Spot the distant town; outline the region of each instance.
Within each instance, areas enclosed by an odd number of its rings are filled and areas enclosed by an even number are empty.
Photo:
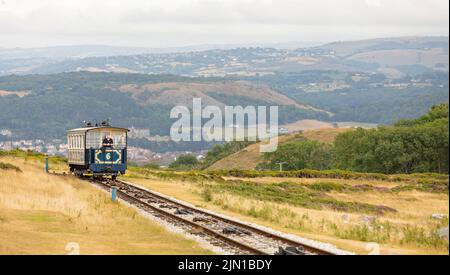
[[[46,141],[41,139],[28,140],[24,139],[14,140],[12,131],[7,129],[0,129],[0,135],[7,139],[10,137],[10,139],[5,141],[0,141],[0,150],[4,150],[7,151],[17,149],[25,151],[32,151],[54,156],[67,156],[68,145],[66,140],[58,139],[54,139]],[[140,148],[130,146],[132,147],[128,147],[128,160],[140,165],[150,163],[154,163],[160,165],[165,166],[176,160],[179,155],[186,154],[194,154],[199,160],[203,158],[207,151],[192,152],[190,151],[182,151],[161,153],[153,152],[148,149]],[[146,139],[153,142],[165,142],[170,141],[170,136],[150,136],[150,129],[137,129],[132,127],[129,134],[129,138],[133,139],[136,138]]]

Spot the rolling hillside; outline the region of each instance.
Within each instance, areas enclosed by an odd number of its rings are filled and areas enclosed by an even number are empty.
[[[159,75],[155,76],[131,74],[92,73],[81,72],[53,75],[12,76],[0,77],[0,129],[9,129],[15,139],[45,139],[64,138],[66,129],[77,127],[84,121],[101,120],[110,117],[114,125],[131,128],[150,129],[152,135],[169,135],[171,126],[175,120],[170,119],[170,110],[179,103],[192,109],[192,98],[197,97],[203,98],[203,106],[210,104],[218,106],[233,105],[280,106],[280,123],[287,123],[301,119],[329,119],[329,113],[310,106],[299,103],[265,85],[258,85],[243,81],[235,81],[199,78],[186,78],[177,76]],[[183,150],[188,150],[195,145],[191,144]]]
[[[122,203],[111,202],[109,195],[95,187],[74,177],[63,177],[45,174],[43,156],[38,156],[12,157],[5,154],[0,154],[0,236],[0,254],[44,254],[61,255],[73,253],[86,254],[211,254],[192,240],[189,240],[178,234],[168,231],[159,224],[147,218],[134,209]],[[57,166],[67,169],[63,162],[56,164],[52,163],[52,169]]]
[[[448,37],[402,37],[398,38],[384,38],[356,41],[334,42],[317,48],[332,51],[336,56],[349,61],[362,62],[366,64],[377,64],[377,71],[393,78],[398,78],[410,73],[415,72],[433,70],[449,70],[449,44]]]
[[[177,105],[192,106],[192,98],[202,98],[203,104],[221,107],[228,105],[233,98],[237,100],[242,99],[263,105],[293,106],[297,108],[316,111],[331,114],[331,113],[306,105],[300,104],[288,97],[265,86],[253,84],[247,81],[225,81],[221,82],[198,83],[192,82],[173,82],[153,83],[141,85],[129,84],[122,85],[117,89],[121,92],[131,94],[133,99],[138,103],[144,105],[153,105],[158,104],[172,106]]]
[[[157,74],[172,74],[188,76],[213,76],[217,77],[232,76],[250,77],[254,76],[273,75],[279,73],[299,72],[311,70],[334,70],[348,72],[360,71],[365,72],[379,72],[395,78],[419,71],[449,70],[448,37],[402,37],[398,38],[385,38],[357,41],[336,42],[316,47],[289,49],[266,47],[242,47],[197,51],[187,48],[183,53],[176,49],[171,52],[164,52],[147,49],[134,49],[94,46],[84,46],[64,48],[4,50],[0,52],[0,75],[19,74],[49,74],[78,71]]]
[[[170,119],[170,109],[176,105],[191,106],[193,97],[201,97],[204,105],[279,106],[279,125],[288,124],[285,128],[297,127],[296,120],[320,120],[323,127],[334,127],[337,122],[391,124],[400,119],[413,119],[425,114],[432,105],[448,102],[448,37],[409,37],[337,42],[317,47],[293,49],[269,48],[231,48],[200,51],[144,54],[137,52],[130,55],[127,49],[105,49],[104,55],[97,55],[104,49],[85,47],[59,48],[51,55],[52,49],[5,51],[0,52],[0,75],[5,75],[0,78],[0,130],[12,136],[0,135],[0,141],[27,139],[63,139],[66,128],[79,127],[82,120],[102,120],[109,117],[115,125],[150,130],[152,135],[168,136],[174,120]],[[163,144],[141,139],[133,141],[133,146],[164,152],[169,149],[177,151],[197,151],[209,148],[206,144],[180,144],[168,142]]]
[[[386,50],[407,49],[420,49],[443,48],[448,48],[449,41],[448,37],[416,37],[412,36],[410,37],[399,37],[381,38],[362,40],[333,42],[328,44],[317,47],[318,48],[331,50],[335,51],[337,56],[349,56],[363,52]]]
[[[260,151],[260,143],[256,143],[251,145],[240,151],[220,160],[205,170],[230,170],[234,169],[243,170],[252,170],[256,169],[257,165],[263,161],[263,155]],[[300,134],[293,134],[281,136],[279,138],[279,144],[281,144],[292,141],[305,139],[319,141],[327,143],[333,142],[335,137],[340,133],[351,130],[351,128],[321,128],[320,123],[316,126],[320,129],[308,130]]]

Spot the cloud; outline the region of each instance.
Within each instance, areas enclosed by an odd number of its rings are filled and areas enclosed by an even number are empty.
[[[139,7],[134,10],[125,11],[120,21],[124,23],[146,23],[171,22],[191,24],[242,24],[321,25],[340,24],[369,25],[392,24],[409,26],[414,25],[441,25],[448,22],[448,11],[444,12],[449,3],[442,0],[433,0],[425,2],[421,0],[391,0],[382,4],[381,0],[317,0],[311,1],[283,0],[198,0],[196,1],[184,1],[185,5],[179,5],[174,8],[165,10],[160,7],[151,6],[143,8]]]
[[[274,42],[298,40],[317,40],[321,41],[353,39],[381,36],[427,35],[448,35],[448,15],[449,2],[445,0],[271,0],[130,0],[42,0],[38,1],[28,0],[0,0],[0,47],[11,46],[30,46],[58,44],[108,44],[134,46],[177,46],[195,43],[229,43]]]
[[[367,5],[367,6],[372,7],[381,7],[381,0],[365,0],[365,1]]]

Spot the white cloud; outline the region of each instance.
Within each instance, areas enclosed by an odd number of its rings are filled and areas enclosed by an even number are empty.
[[[365,0],[366,4],[370,7],[380,7],[381,5],[381,0]]]
[[[100,0],[0,0],[0,47],[29,46],[40,46],[62,44],[104,44],[134,46],[176,46],[192,44],[268,42],[297,41],[322,41],[352,39],[385,36],[428,35],[448,35],[448,13],[449,1],[442,0],[288,0]]]

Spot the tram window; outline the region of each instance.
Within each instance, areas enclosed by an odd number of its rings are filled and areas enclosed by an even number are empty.
[[[88,148],[100,148],[102,140],[99,131],[90,131],[86,133],[86,142],[85,147]]]

